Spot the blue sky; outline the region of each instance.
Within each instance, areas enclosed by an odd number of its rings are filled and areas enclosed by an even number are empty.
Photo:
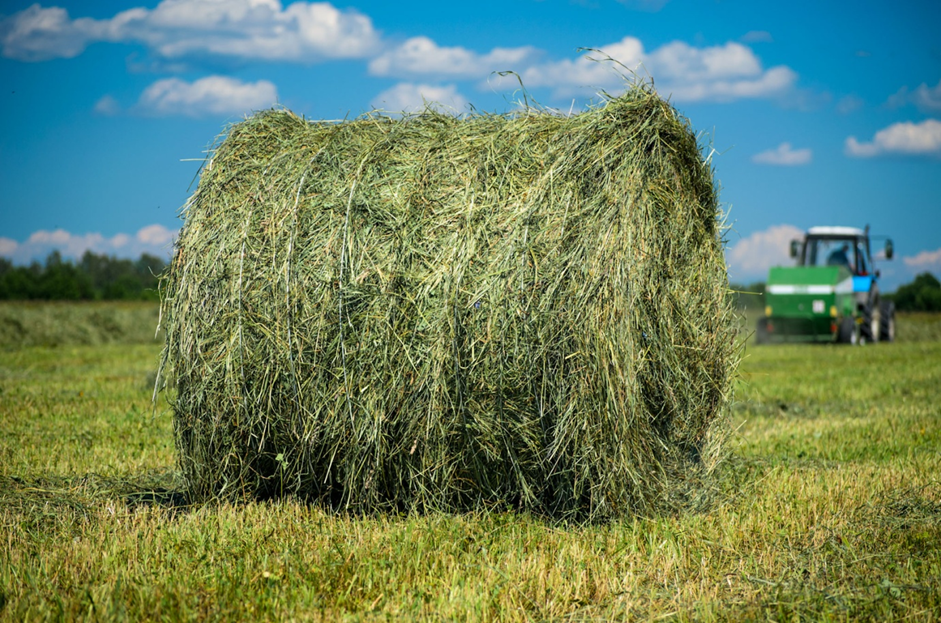
[[[21,263],[43,258],[53,247],[74,258],[86,250],[135,257],[143,251],[167,255],[204,153],[227,124],[277,103],[315,120],[354,117],[375,108],[398,112],[418,108],[424,98],[458,110],[509,111],[518,105],[517,84],[493,73],[510,69],[520,75],[531,99],[566,113],[584,108],[601,88],[614,94],[624,87],[620,77],[606,65],[591,62],[579,48],[596,48],[653,81],[710,144],[727,220],[730,278],[742,282],[764,279],[768,266],[785,261],[788,240],[812,225],[864,226],[895,239],[896,259],[879,264],[889,290],[926,270],[941,276],[941,2],[760,2],[732,0],[482,0],[472,3],[292,2],[273,0],[186,0],[33,3],[5,0],[0,5],[0,254]]]

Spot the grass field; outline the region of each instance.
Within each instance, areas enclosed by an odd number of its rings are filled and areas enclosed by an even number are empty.
[[[472,621],[585,620],[940,620],[941,608],[941,346],[938,317],[901,317],[898,343],[866,347],[790,346],[748,348],[741,366],[729,458],[720,472],[713,504],[704,513],[644,518],[597,526],[564,525],[516,514],[349,517],[292,501],[189,507],[176,474],[171,415],[163,403],[153,411],[150,400],[160,345],[109,343],[0,347],[0,620],[358,620],[427,619]]]

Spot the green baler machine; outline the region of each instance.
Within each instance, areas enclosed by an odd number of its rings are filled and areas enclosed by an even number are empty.
[[[814,227],[809,230],[802,241],[794,240],[791,244],[791,256],[797,259],[797,265],[792,267],[774,267],[770,269],[765,294],[765,316],[757,322],[756,343],[788,341],[862,343],[895,340],[895,305],[881,297],[878,285],[879,271],[873,267],[868,226],[864,229],[845,227]],[[893,252],[892,241],[886,239],[885,258],[891,259]]]

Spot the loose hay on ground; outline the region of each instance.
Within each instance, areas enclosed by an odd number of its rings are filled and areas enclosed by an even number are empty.
[[[460,509],[503,504],[560,517],[596,520],[672,508],[694,496],[719,452],[737,353],[713,175],[687,122],[646,85],[572,117],[536,111],[457,118],[431,111],[401,118],[371,115],[343,123],[309,122],[287,111],[264,111],[232,127],[212,156],[189,203],[167,281],[163,312],[167,335],[165,377],[176,383],[175,424],[181,466],[194,500],[296,494],[354,511]]]

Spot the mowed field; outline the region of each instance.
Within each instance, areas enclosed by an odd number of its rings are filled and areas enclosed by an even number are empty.
[[[144,324],[146,331],[127,331],[125,340],[81,339],[79,329],[54,339],[23,338],[36,315],[15,306],[0,306],[0,335],[20,336],[0,346],[0,620],[384,620],[417,619],[474,621],[587,620],[907,620],[941,620],[941,317],[900,316],[897,343],[862,347],[810,346],[746,347],[730,422],[729,456],[718,473],[711,505],[700,512],[664,517],[640,517],[604,525],[569,525],[515,513],[353,517],[286,499],[274,502],[189,506],[176,472],[172,417],[164,399],[150,404],[161,344],[148,339],[157,313],[152,306],[120,307],[122,322]],[[55,312],[74,319],[90,316],[97,327],[108,317],[107,307],[79,306]]]

